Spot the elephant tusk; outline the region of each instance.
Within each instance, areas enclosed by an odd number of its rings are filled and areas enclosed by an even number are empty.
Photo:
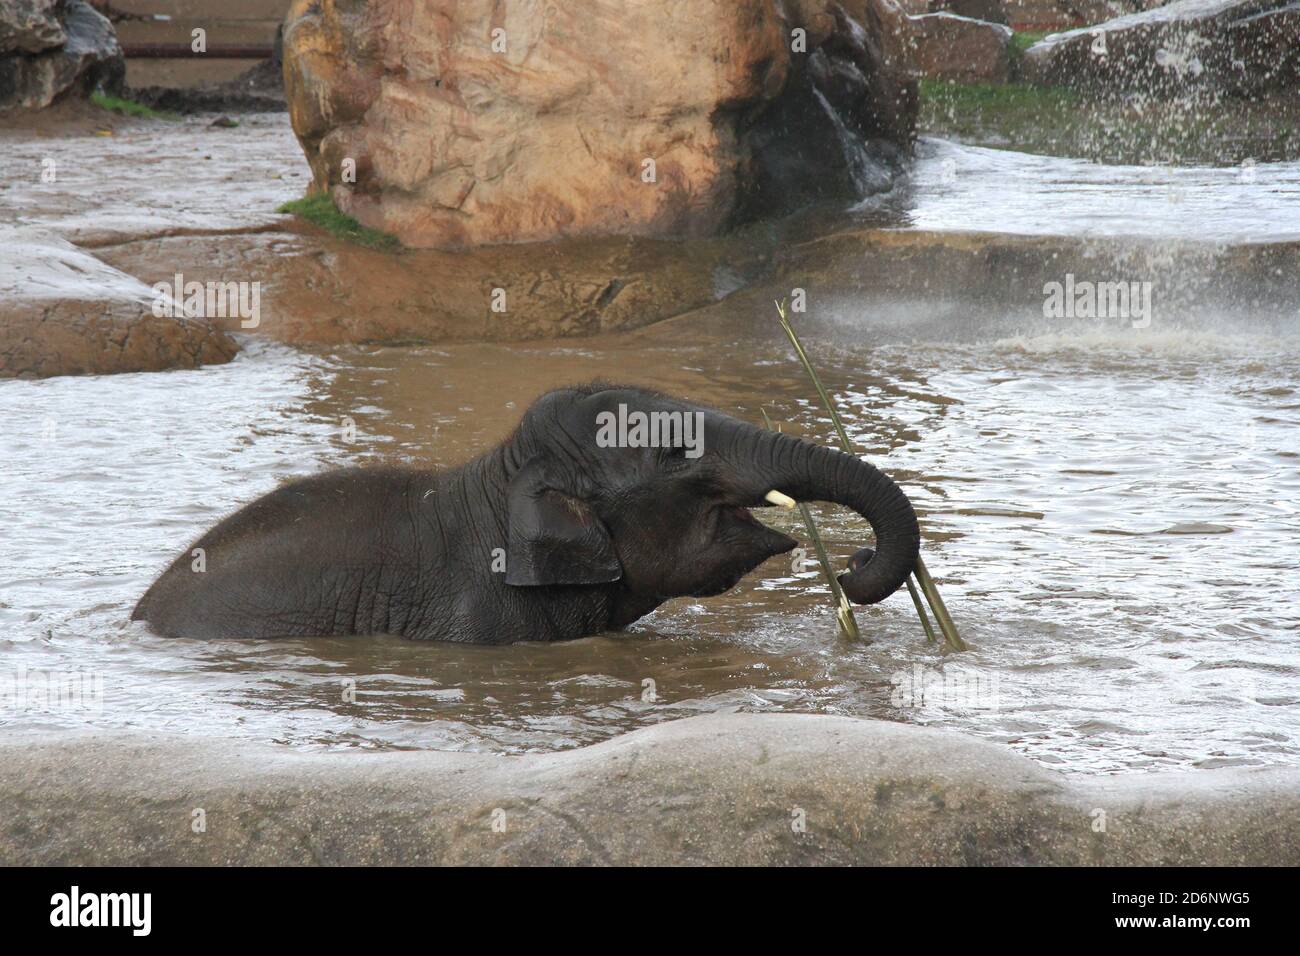
[[[775,505],[789,509],[793,509],[797,506],[797,502],[788,496],[776,490],[769,490],[764,497],[765,500]]]

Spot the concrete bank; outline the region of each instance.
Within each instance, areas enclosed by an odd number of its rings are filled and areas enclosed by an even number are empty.
[[[4,864],[991,864],[1300,864],[1300,770],[1260,769],[1096,778],[1060,775],[997,745],[945,731],[886,722],[811,715],[715,715],[666,723],[571,752],[514,757],[440,752],[297,752],[273,745],[152,735],[72,736],[58,742],[11,739],[0,744],[0,862]]]

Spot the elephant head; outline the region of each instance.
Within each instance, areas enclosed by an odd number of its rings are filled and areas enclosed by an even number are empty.
[[[671,597],[713,595],[727,590],[767,558],[791,550],[798,542],[757,522],[748,509],[767,505],[766,495],[774,489],[797,500],[835,502],[855,510],[870,523],[876,535],[876,551],[861,550],[839,580],[848,598],[859,605],[879,602],[899,588],[916,565],[920,532],[911,502],[888,476],[857,457],[750,424],[707,408],[636,388],[595,385],[550,392],[532,406],[505,447],[508,510],[507,585],[523,586],[617,584],[637,609],[624,616],[629,621]]]

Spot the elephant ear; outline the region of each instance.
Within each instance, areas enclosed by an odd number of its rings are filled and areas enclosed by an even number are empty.
[[[511,480],[507,491],[508,527],[506,583],[514,586],[581,585],[614,582],[623,575],[607,529],[578,491],[548,456],[538,455],[528,461]]]

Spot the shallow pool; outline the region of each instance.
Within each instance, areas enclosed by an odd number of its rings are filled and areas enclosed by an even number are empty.
[[[0,486],[0,637],[7,683],[0,683],[0,723],[35,732],[85,723],[284,742],[299,747],[447,748],[514,752],[578,746],[656,721],[709,711],[782,710],[864,715],[948,726],[1001,741],[1043,762],[1074,771],[1300,762],[1300,585],[1296,572],[1300,522],[1300,338],[1235,328],[1229,315],[1210,325],[1142,329],[1087,321],[1018,330],[1015,317],[969,318],[959,335],[937,335],[933,324],[877,323],[874,310],[847,302],[808,321],[808,342],[864,453],[899,479],[922,512],[927,560],[972,651],[948,656],[926,643],[905,592],[857,615],[872,643],[846,646],[837,635],[819,572],[774,558],[724,597],[672,602],[628,631],[563,644],[488,648],[415,643],[393,638],[204,642],[158,639],[126,620],[132,605],[160,568],[219,517],[288,478],[348,462],[458,463],[505,434],[529,400],[551,386],[598,377],[653,385],[758,421],[760,401],[784,428],[829,441],[830,429],[788,351],[774,336],[668,324],[638,336],[556,344],[354,349],[316,356],[253,341],[233,364],[191,372],[0,382],[8,450]],[[819,512],[824,532],[842,558],[865,539],[860,520],[830,507]],[[70,673],[86,677],[73,695],[49,695],[48,682]],[[793,517],[767,510],[763,519],[803,537]]]

